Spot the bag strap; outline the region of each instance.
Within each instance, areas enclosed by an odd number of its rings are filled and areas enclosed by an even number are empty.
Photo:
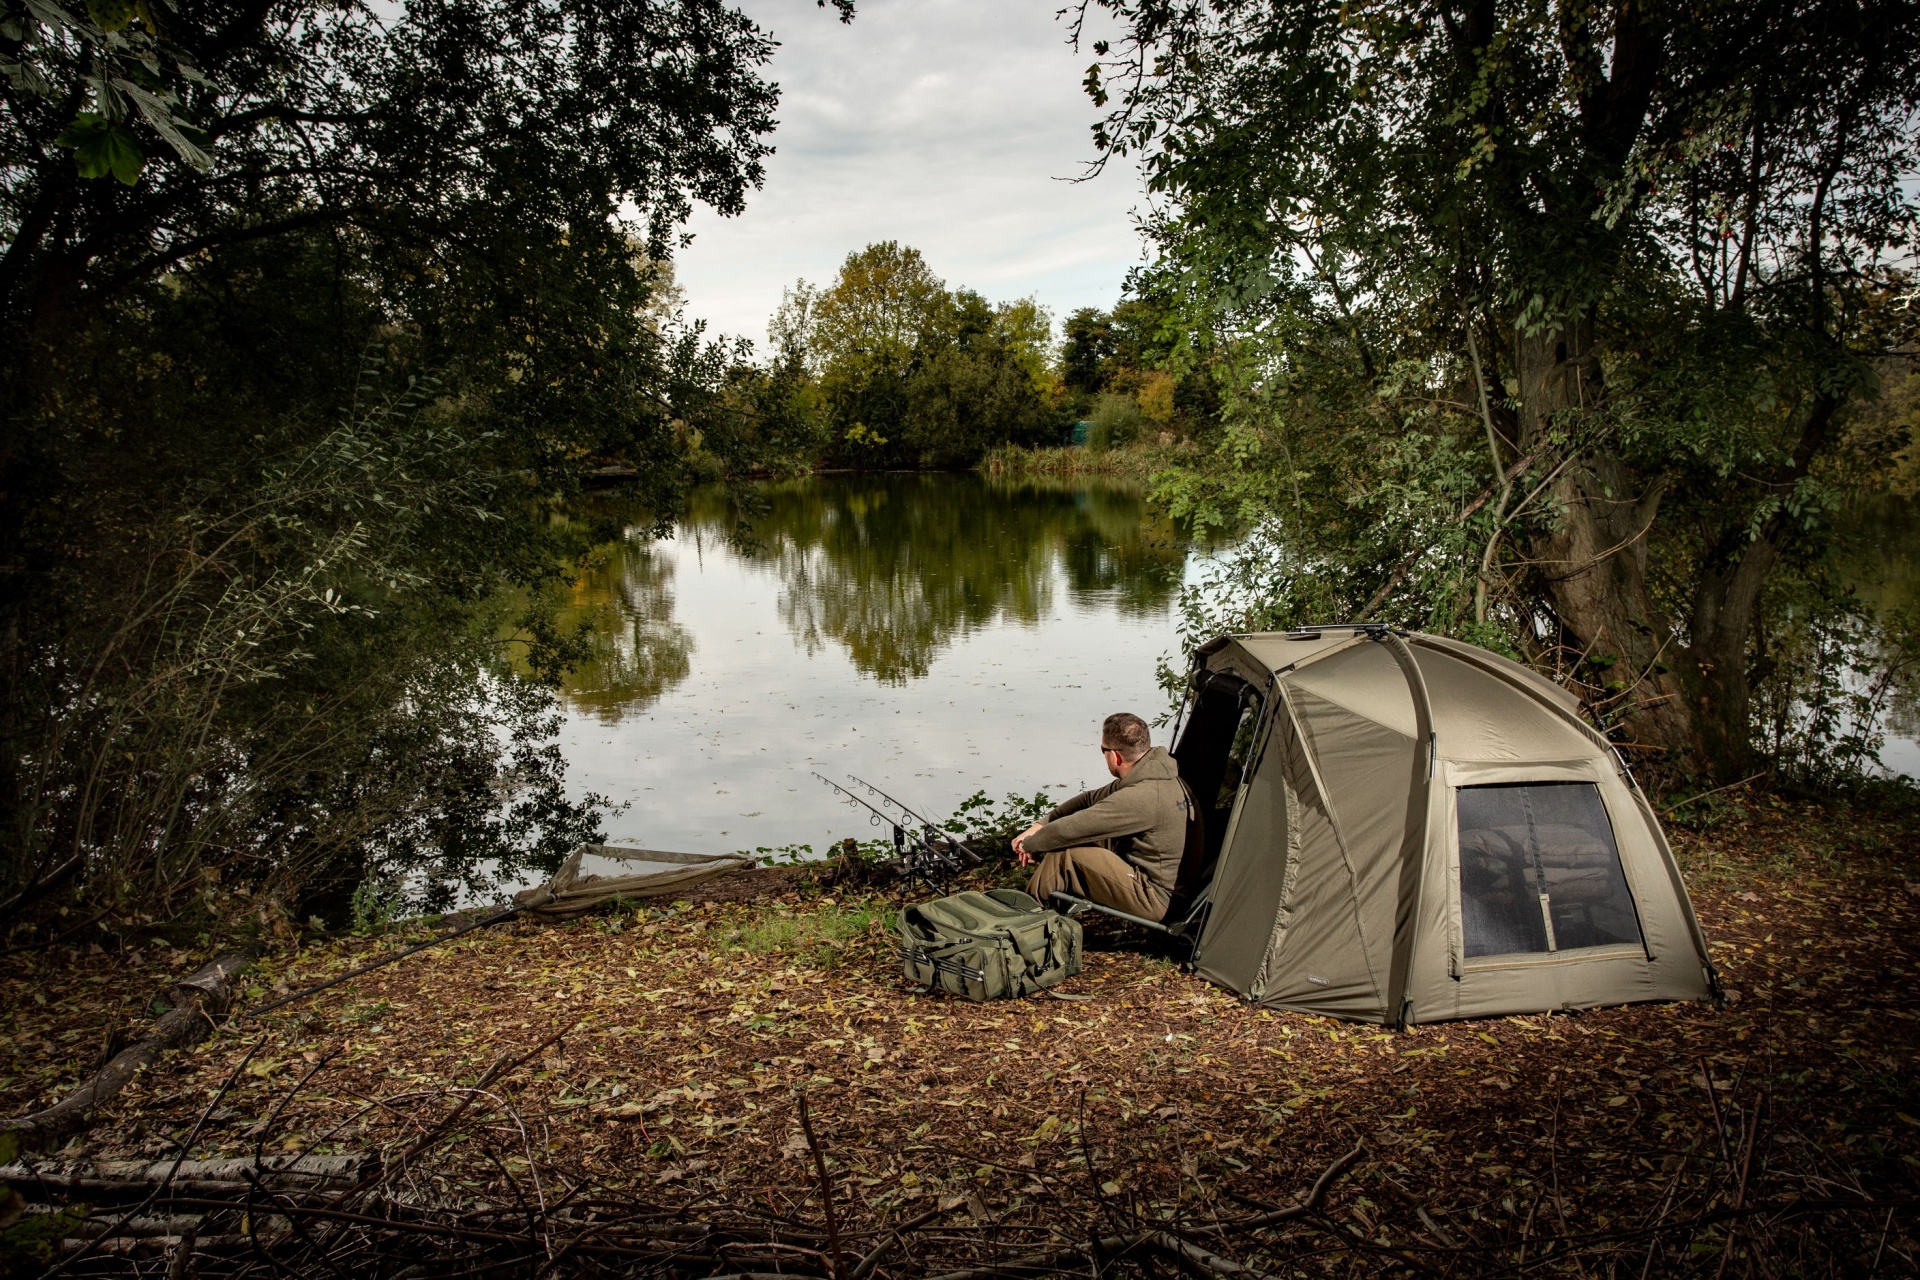
[[[964,978],[983,979],[985,975],[984,970],[965,964],[956,958],[962,952],[979,949],[977,943],[964,941],[939,947],[905,945],[898,949],[903,959],[927,965],[937,972],[944,971],[953,973]]]
[[[1028,944],[1013,927],[1009,926],[1001,930],[1001,935],[1007,939],[1025,962],[1029,969],[1037,971],[1045,967],[1043,954],[1035,949],[1030,949]],[[1043,924],[1043,928],[1050,933],[1052,927]]]

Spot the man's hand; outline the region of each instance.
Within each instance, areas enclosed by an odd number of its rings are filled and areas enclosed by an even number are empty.
[[[1023,867],[1032,865],[1035,857],[1026,851],[1024,845],[1025,841],[1042,828],[1045,824],[1041,822],[1036,822],[1012,840],[1011,846],[1017,856],[1018,865]]]

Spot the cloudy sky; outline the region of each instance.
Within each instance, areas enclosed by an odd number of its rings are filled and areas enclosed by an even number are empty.
[[[1117,165],[1090,182],[1069,183],[1092,153],[1089,130],[1096,113],[1079,86],[1091,53],[1072,51],[1050,0],[862,0],[851,26],[807,0],[739,0],[744,9],[783,43],[770,66],[783,94],[766,183],[739,217],[727,220],[702,209],[690,226],[696,238],[676,264],[692,316],[706,319],[710,331],[745,336],[762,345],[767,319],[795,278],[828,283],[848,253],[876,240],[897,239],[918,248],[949,286],[971,286],[995,301],[1034,295],[1060,319],[1079,305],[1112,306],[1127,270],[1143,253],[1131,214],[1143,199],[1136,170]]]

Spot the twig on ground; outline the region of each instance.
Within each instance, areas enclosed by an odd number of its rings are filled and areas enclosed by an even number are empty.
[[[180,1145],[179,1153],[165,1177],[152,1188],[147,1197],[121,1217],[113,1226],[47,1273],[42,1280],[55,1280],[87,1257],[100,1242],[113,1238],[155,1203],[165,1191],[182,1164],[209,1117],[265,1041],[264,1035],[256,1040],[224,1080],[200,1114],[185,1140]]]
[[[825,1162],[825,1156],[812,1127],[806,1098],[804,1092],[796,1092],[795,1097],[799,1118],[805,1139],[810,1149],[817,1173],[829,1246],[832,1272],[837,1280],[842,1276],[842,1255],[833,1199],[832,1185]]]

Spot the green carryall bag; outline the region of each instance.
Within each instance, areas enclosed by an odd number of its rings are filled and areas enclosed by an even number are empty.
[[[987,891],[969,891],[904,909],[897,915],[904,975],[930,989],[938,988],[977,1001],[999,998],[1023,997],[1056,984],[1081,971],[1082,930],[1079,922],[1041,906],[1034,898],[1019,890],[998,889]]]

